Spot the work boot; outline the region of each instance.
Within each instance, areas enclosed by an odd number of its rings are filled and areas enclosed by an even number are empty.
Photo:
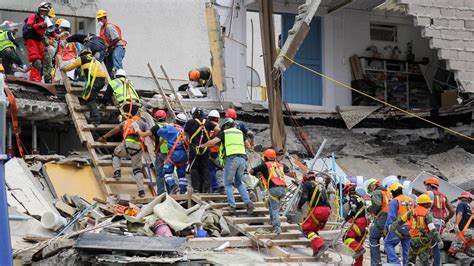
[[[252,216],[254,212],[254,206],[253,202],[248,203],[246,204],[247,210],[247,214],[248,216]]]
[[[229,206],[223,209],[230,212],[228,213],[232,216],[236,214],[236,207],[233,207]]]
[[[121,170],[115,170],[113,176],[114,179],[119,180],[121,179]]]
[[[144,198],[145,196],[145,191],[144,190],[140,190],[138,191],[138,195],[140,198]]]
[[[101,123],[101,121],[99,120],[97,121],[93,121],[92,124],[96,129]]]
[[[225,187],[221,186],[223,187],[219,187],[217,193],[222,194],[226,194],[225,191]]]
[[[280,226],[274,226],[272,232],[273,233],[278,235],[282,233],[282,230]]]
[[[314,252],[313,253],[313,257],[315,258],[319,258],[328,250],[329,246],[326,244],[325,244],[318,250],[320,251]]]
[[[359,251],[352,255],[354,256],[351,257],[356,258],[357,258],[363,255],[366,251],[366,250],[365,248],[361,248]]]

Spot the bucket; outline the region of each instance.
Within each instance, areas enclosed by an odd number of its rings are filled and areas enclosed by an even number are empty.
[[[58,214],[59,213],[50,212],[46,212],[42,215],[41,220],[41,222],[42,226],[48,229],[55,231],[59,229],[67,224],[67,220],[63,217]]]
[[[197,229],[196,233],[196,237],[199,238],[203,238],[207,236],[207,231],[203,229]]]

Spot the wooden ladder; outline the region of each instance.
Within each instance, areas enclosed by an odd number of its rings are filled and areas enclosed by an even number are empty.
[[[152,193],[149,184],[148,173],[146,169],[142,169],[145,178],[144,182],[145,192],[145,199],[138,198],[138,193],[135,180],[133,176],[130,160],[122,160],[121,167],[122,178],[118,181],[113,178],[112,157],[113,149],[121,142],[109,142],[103,143],[96,140],[110,129],[114,128],[117,124],[102,124],[96,127],[89,123],[85,114],[90,110],[87,106],[81,104],[79,100],[83,87],[72,86],[65,72],[61,71],[62,79],[67,92],[65,96],[71,116],[81,143],[86,147],[90,155],[94,172],[104,194],[104,198],[108,196],[114,196],[120,194],[128,194],[136,197],[132,200],[136,203],[142,203],[151,201],[152,197]],[[116,113],[117,117],[121,112],[114,106],[107,106],[99,111]],[[154,177],[154,171],[151,169],[153,181],[153,187],[156,183]]]
[[[264,202],[254,202],[255,211],[251,217],[246,214],[246,205],[241,201],[240,194],[235,194],[237,210],[235,216],[231,216],[228,210],[222,210],[223,214],[229,226],[233,228],[248,237],[259,247],[267,248],[277,256],[264,258],[266,262],[310,262],[325,261],[324,257],[318,260],[309,256],[305,256],[295,255],[284,248],[305,247],[310,248],[310,241],[301,233],[299,224],[289,223],[285,217],[280,217],[282,233],[278,235],[270,232],[273,226],[269,225],[270,219],[268,208],[264,206]],[[193,200],[199,203],[208,203],[212,209],[222,209],[228,206],[226,195],[210,194],[193,194]]]

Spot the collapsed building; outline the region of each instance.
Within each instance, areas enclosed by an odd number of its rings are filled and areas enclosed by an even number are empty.
[[[266,95],[272,84],[262,81],[270,76],[260,45],[276,46],[281,38],[281,54],[293,55],[295,61],[383,101],[467,136],[472,136],[472,108],[470,94],[473,90],[472,47],[472,21],[474,6],[467,0],[462,4],[443,1],[309,1],[301,8],[301,1],[273,1],[272,18],[278,22],[270,26],[255,20],[261,7],[259,1],[216,1],[179,4],[174,11],[198,17],[200,23],[190,37],[203,52],[197,56],[189,53],[194,46],[178,46],[187,52],[169,58],[169,49],[156,49],[145,57],[143,51],[162,41],[154,39],[138,48],[132,44],[140,41],[149,29],[137,29],[139,18],[126,18],[116,2],[104,1],[105,8],[110,7],[111,15],[122,27],[130,46],[126,56],[126,68],[144,100],[153,108],[166,107],[145,64],[163,64],[174,79],[157,78],[167,95],[172,95],[173,90],[187,83],[187,69],[201,65],[209,65],[209,49],[213,60],[211,66],[220,80],[221,98],[209,93],[206,98],[189,91],[180,92],[185,110],[200,106],[207,110],[237,108],[240,118],[256,133],[257,152],[272,146]],[[334,151],[339,166],[347,176],[383,177],[393,175],[407,176],[410,180],[428,174],[439,176],[466,190],[474,189],[472,181],[466,178],[471,172],[473,146],[471,141],[391,107],[382,106],[375,100],[362,96],[330,80],[292,65],[285,57],[277,57],[284,70],[281,76],[281,98],[288,104],[283,113],[289,155],[311,158],[325,138],[328,142],[321,157],[328,158]],[[51,155],[58,165],[55,155],[77,157],[65,164],[57,175],[71,175],[86,166],[88,173],[83,174],[94,187],[90,195],[83,195],[81,191],[59,192],[62,185],[48,184],[52,198],[45,201],[65,201],[72,209],[70,219],[90,206],[63,199],[64,194],[77,194],[91,203],[97,198],[106,201],[111,191],[103,190],[104,180],[79,130],[71,103],[67,98],[68,88],[64,85],[51,86],[28,82],[12,77],[7,77],[8,86],[15,96],[19,126],[20,142],[16,141],[13,123],[8,121],[7,148],[10,154],[18,156],[20,145],[34,162],[42,159],[42,155]],[[261,255],[246,251],[238,254],[239,258],[249,256],[259,262],[279,262],[314,261],[303,247],[308,242],[297,237],[295,223],[289,223],[285,237],[295,242],[266,239],[269,235],[257,237],[253,230],[267,220],[263,218],[251,220],[228,218],[235,238],[210,239],[206,242],[197,238],[186,245],[195,249],[213,249],[225,244],[232,248],[255,246],[269,248],[273,255],[262,260]],[[97,262],[153,262],[170,263],[203,258],[203,254],[181,253],[185,246],[179,238],[166,243],[153,243],[160,248],[132,252],[166,255],[144,259],[114,256],[92,256],[87,259]],[[85,1],[79,5],[57,3],[59,14],[73,18],[76,32],[95,32],[94,14],[99,7],[97,1]],[[222,208],[224,198],[196,195],[192,197],[176,197],[156,202],[154,206],[161,203],[184,205],[193,211],[180,209],[179,215],[188,215],[209,203],[212,209]],[[111,241],[84,234],[77,243],[69,242],[49,252],[42,249],[43,258],[53,256],[52,261],[62,263],[69,259],[80,259],[69,248],[74,245],[80,250],[90,252],[87,241]],[[28,1],[7,1],[5,9],[1,7],[0,20],[20,20],[35,7],[28,7]],[[110,185],[114,195],[132,194],[126,182]],[[108,130],[117,117],[105,107],[104,126],[98,130]],[[261,36],[247,36],[254,24],[259,24]],[[148,3],[158,10],[168,10],[170,3]],[[332,252],[324,259],[328,263],[339,261]],[[152,198],[149,190],[145,202],[130,200],[137,204],[148,203]],[[327,235],[330,241],[338,235],[339,229]],[[143,11],[145,4],[136,3],[133,8]],[[225,262],[226,257],[215,256],[214,261]],[[52,179],[54,166],[45,164],[42,169],[50,167]],[[301,127],[306,131],[306,137],[301,136]],[[80,90],[80,82],[71,87]],[[350,263],[351,259],[344,257],[341,261]],[[105,153],[99,160],[109,160]],[[60,249],[68,251],[55,256]],[[47,240],[52,238],[51,232],[47,232]],[[211,22],[218,23],[213,29]],[[81,180],[76,186],[84,185]]]

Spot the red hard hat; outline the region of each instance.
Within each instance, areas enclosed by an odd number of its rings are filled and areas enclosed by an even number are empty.
[[[350,191],[352,189],[356,187],[351,183],[344,185],[343,191],[343,195],[347,195]]]
[[[303,181],[305,182],[311,180],[316,180],[316,173],[312,171],[310,171],[306,173],[303,177]]]
[[[472,199],[472,194],[470,192],[464,191],[466,192],[462,192],[458,198],[459,199],[464,198],[468,199]]]
[[[432,185],[439,186],[439,182],[437,178],[433,177],[431,178],[429,178],[425,180],[424,184],[426,185],[430,184],[428,185]]]
[[[162,110],[159,110],[155,112],[154,117],[157,118],[165,119],[167,116],[166,112]]]
[[[199,79],[201,75],[200,71],[198,69],[194,69],[190,71],[188,75],[189,76],[189,80],[194,81],[200,80]]]
[[[237,117],[237,113],[235,109],[231,108],[227,109],[226,113],[226,117],[229,118],[236,119]]]
[[[264,151],[263,156],[265,158],[271,159],[275,159],[276,158],[276,154],[275,150],[272,149],[268,149]]]

